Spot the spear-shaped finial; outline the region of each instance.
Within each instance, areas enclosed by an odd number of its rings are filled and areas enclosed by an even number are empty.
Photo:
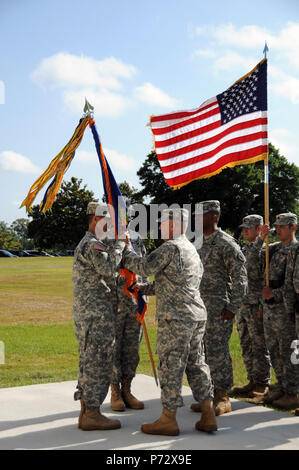
[[[94,108],[87,100],[85,96],[85,101],[84,110],[83,110],[86,115],[88,114],[91,115],[93,114]]]
[[[266,57],[267,59],[267,53],[269,50],[268,46],[267,45],[267,41],[265,41],[265,46],[263,51],[265,59]]]

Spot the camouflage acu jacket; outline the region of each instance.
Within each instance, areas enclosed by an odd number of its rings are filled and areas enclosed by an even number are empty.
[[[285,282],[283,288],[283,298],[286,312],[290,313],[294,313],[295,309],[299,313],[299,276],[299,242],[293,246],[289,253],[287,262],[285,278]],[[294,308],[296,304],[296,309]]]
[[[236,240],[218,227],[215,232],[208,237],[204,237],[203,244],[198,252],[203,263],[204,271],[200,289],[204,302],[208,302],[210,305],[214,303],[227,309],[235,313],[240,309],[243,299],[247,292],[247,274],[245,265],[246,261]]]
[[[260,256],[263,245],[263,241],[258,237],[255,242],[249,243],[242,248],[242,251],[246,259],[246,266],[248,281],[248,291],[246,296],[244,297],[243,302],[245,304],[260,304],[262,297],[262,290],[264,286],[264,277],[263,272],[260,261]]]
[[[294,240],[286,245],[280,242],[274,243],[269,245],[269,257],[270,261],[269,266],[269,272],[270,288],[272,289],[274,296],[274,304],[283,303],[283,294],[286,271],[287,261],[290,254],[292,248],[296,246],[297,242],[298,241]],[[262,255],[262,265],[265,266],[265,250],[263,250]],[[271,305],[272,302],[268,303],[264,301],[267,305]]]
[[[148,277],[155,274],[155,282],[150,287],[150,289],[145,289],[141,292],[151,295],[156,294],[156,318],[170,320],[185,320],[198,321],[206,319],[206,310],[200,295],[199,290],[203,269],[202,264],[196,250],[188,240],[185,235],[179,237],[165,242],[158,248],[146,257],[142,258],[131,252],[126,252],[124,262],[126,267],[142,276]]]
[[[87,232],[76,248],[74,255],[72,278],[74,286],[73,303],[73,314],[75,321],[82,320],[99,316],[108,308],[110,310],[110,294],[111,290],[105,281],[105,276],[113,277],[117,273],[125,244],[123,241],[116,241],[110,247],[99,241],[92,232]]]

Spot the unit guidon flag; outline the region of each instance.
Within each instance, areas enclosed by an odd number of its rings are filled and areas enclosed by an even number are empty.
[[[197,179],[208,178],[218,173],[227,167],[251,163],[264,159],[267,155],[268,149],[267,114],[267,59],[263,59],[253,70],[236,82],[224,92],[206,101],[198,108],[187,111],[175,112],[163,115],[151,117],[150,123],[154,138],[156,153],[167,184],[175,189],[179,188]]]

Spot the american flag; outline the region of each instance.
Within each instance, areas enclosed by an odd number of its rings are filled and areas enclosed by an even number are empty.
[[[226,167],[252,163],[265,158],[268,150],[267,115],[267,59],[263,59],[253,70],[236,82],[224,92],[204,102],[199,108],[157,116],[152,116],[150,123],[154,138],[156,153],[167,184],[175,189],[185,185],[197,179],[208,178],[220,172]]]

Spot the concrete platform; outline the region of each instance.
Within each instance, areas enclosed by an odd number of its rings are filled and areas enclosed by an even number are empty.
[[[121,413],[112,412],[109,405],[110,393],[102,407],[102,412],[110,417],[116,417],[121,420],[122,428],[114,431],[82,431],[77,428],[79,404],[72,400],[76,382],[67,382],[46,384],[4,389],[0,389],[0,449],[29,449],[110,450],[205,450],[212,449],[227,450],[231,449],[256,450],[280,449],[299,450],[299,417],[232,399],[233,412],[217,418],[219,431],[213,434],[199,433],[194,427],[196,421],[200,419],[200,415],[191,411],[189,407],[193,400],[189,387],[182,387],[185,406],[178,411],[178,420],[180,428],[180,435],[176,437],[150,436],[140,432],[140,427],[143,422],[151,422],[159,417],[161,412],[160,391],[152,378],[144,375],[138,375],[133,383],[133,393],[145,400],[145,409],[139,411],[127,410]]]

